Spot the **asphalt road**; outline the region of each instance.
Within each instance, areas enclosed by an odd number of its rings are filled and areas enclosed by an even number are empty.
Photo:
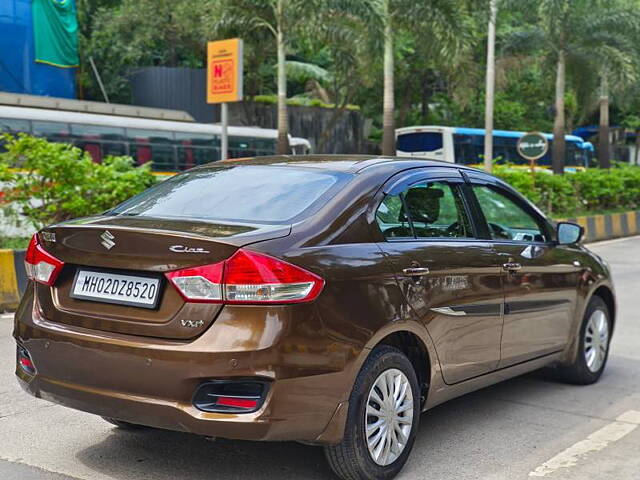
[[[431,410],[422,416],[418,438],[410,460],[399,479],[460,480],[471,479],[508,480],[544,477],[552,479],[576,480],[593,479],[640,480],[640,262],[640,236],[590,246],[612,264],[618,294],[619,316],[607,371],[598,384],[586,387],[564,385],[537,373],[509,381],[468,395]],[[11,336],[12,321],[10,316],[0,316],[0,480],[66,480],[70,479],[115,480],[310,479],[332,479],[321,449],[293,443],[260,443],[219,440],[211,442],[197,436],[156,430],[134,433],[119,431],[96,417],[34,399],[21,391],[13,378],[14,346]]]

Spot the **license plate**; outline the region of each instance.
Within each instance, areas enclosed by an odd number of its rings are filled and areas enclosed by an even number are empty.
[[[120,304],[148,308],[156,308],[159,299],[160,279],[154,277],[118,274],[84,269],[79,269],[76,275],[72,291],[70,296],[77,299],[88,300],[105,303]]]

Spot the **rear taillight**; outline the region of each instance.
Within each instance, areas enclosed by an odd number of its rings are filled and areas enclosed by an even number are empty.
[[[25,266],[27,277],[32,280],[47,285],[52,286],[63,267],[64,263],[44,250],[40,244],[36,233],[34,235],[29,244],[25,257]]]
[[[292,264],[260,253],[240,249],[230,258],[222,262],[210,265],[185,269],[167,273],[167,277],[187,301],[236,304],[247,303],[296,303],[312,301],[318,296],[324,285],[323,279],[316,275]]]

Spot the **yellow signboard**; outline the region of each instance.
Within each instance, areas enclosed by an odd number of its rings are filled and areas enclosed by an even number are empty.
[[[241,101],[243,94],[243,45],[241,39],[237,38],[219,41],[208,42],[207,55],[207,103],[221,103]]]

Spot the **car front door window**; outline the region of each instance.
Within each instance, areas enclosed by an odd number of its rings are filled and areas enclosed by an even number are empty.
[[[549,240],[544,230],[536,219],[517,203],[506,195],[491,187],[484,185],[474,185],[473,190],[487,222],[492,239],[497,240],[509,240],[531,242],[545,242]]]

